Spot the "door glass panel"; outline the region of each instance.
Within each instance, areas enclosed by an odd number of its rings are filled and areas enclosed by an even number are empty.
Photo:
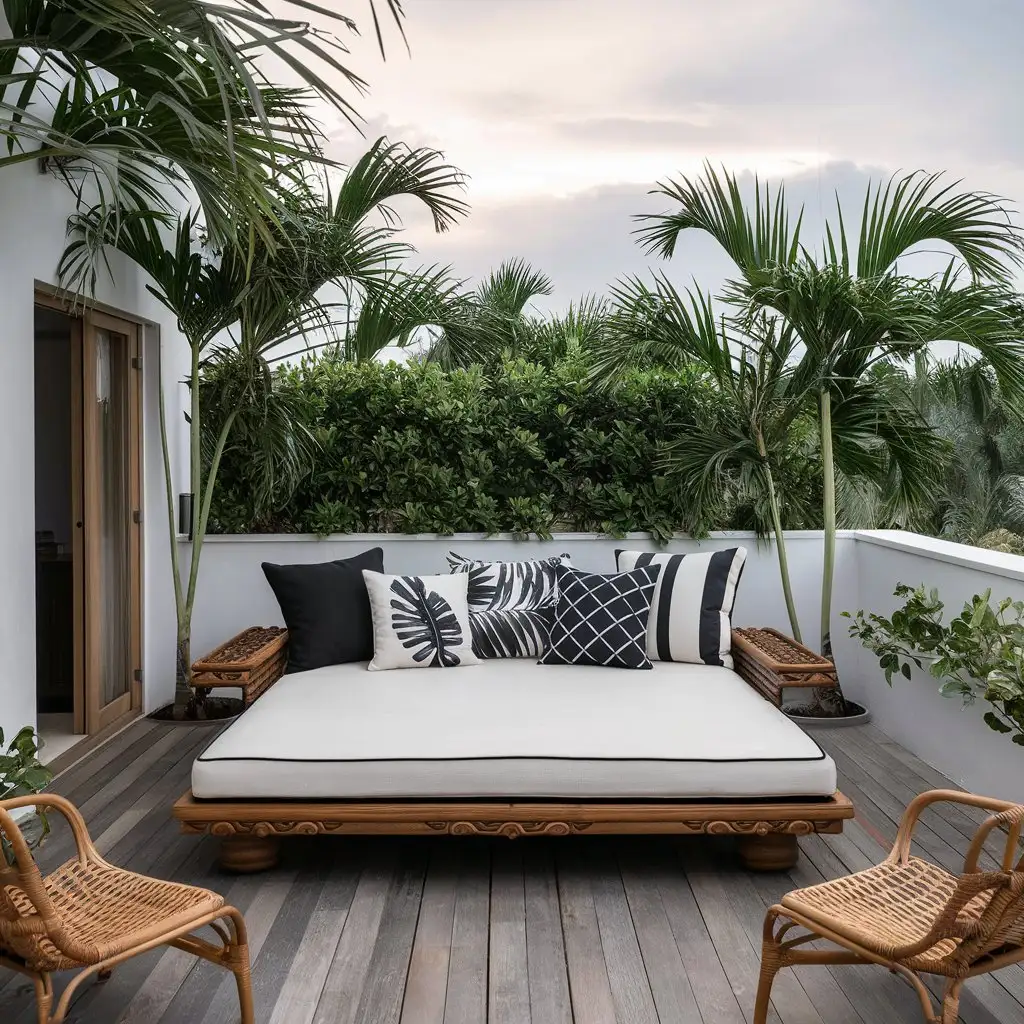
[[[96,444],[98,501],[100,607],[88,610],[101,618],[99,631],[101,707],[107,705],[131,690],[131,552],[132,506],[130,472],[131,424],[130,387],[130,346],[128,337],[96,328],[95,390],[97,438]]]

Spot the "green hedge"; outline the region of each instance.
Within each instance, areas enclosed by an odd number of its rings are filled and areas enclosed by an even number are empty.
[[[311,473],[274,515],[260,518],[253,511],[246,471],[252,460],[244,450],[229,450],[223,461],[211,519],[211,532],[400,532],[404,533],[474,531],[546,534],[556,530],[605,532],[616,535],[644,530],[663,538],[676,530],[728,524],[692,524],[686,496],[658,470],[659,445],[685,437],[717,413],[717,395],[694,374],[653,371],[632,374],[613,394],[599,393],[584,383],[582,369],[569,363],[551,369],[523,363],[510,364],[488,375],[477,369],[447,372],[433,366],[312,361],[284,372],[281,385],[296,390],[304,419],[321,446]]]

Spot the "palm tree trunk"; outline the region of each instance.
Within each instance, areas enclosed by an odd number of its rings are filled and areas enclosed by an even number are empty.
[[[176,649],[175,704],[176,712],[181,712],[190,705],[193,695],[190,681],[191,677],[190,636],[187,632],[183,634],[179,632]]]
[[[823,560],[821,602],[821,653],[828,659],[832,658],[830,634],[836,535],[835,467],[834,463],[830,392],[826,389],[820,392],[820,426],[823,481]],[[847,713],[846,699],[837,679],[836,687],[816,688],[812,691],[812,705],[819,713],[828,716],[841,716]]]
[[[766,465],[765,470],[778,560],[783,591],[793,637],[800,643],[802,638],[793,595],[784,531],[782,525],[780,510],[772,472]]]
[[[179,713],[183,713],[191,698],[190,675],[190,629],[184,606],[175,520],[173,480],[171,470],[162,374],[157,381],[158,395],[159,427],[167,508],[168,536],[175,604],[177,632],[177,640],[175,674],[175,707]]]
[[[827,658],[831,656],[830,626],[831,620],[836,530],[835,474],[831,417],[831,396],[827,389],[820,392],[820,424],[823,483],[823,568],[821,596],[821,620],[820,625],[821,651]]]

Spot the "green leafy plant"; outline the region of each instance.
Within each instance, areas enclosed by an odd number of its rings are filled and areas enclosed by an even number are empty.
[[[435,364],[354,363],[322,358],[278,369],[281,385],[295,394],[295,420],[317,440],[315,464],[294,490],[260,508],[256,501],[257,450],[241,440],[224,452],[209,518],[209,530],[224,533],[305,532],[321,534],[352,532],[442,533],[475,532],[548,536],[556,529],[621,536],[636,530],[665,540],[679,530],[702,536],[711,528],[742,527],[736,505],[728,500],[706,511],[695,504],[693,492],[665,473],[664,446],[684,436],[698,437],[719,414],[722,399],[705,377],[685,371],[630,371],[613,393],[604,394],[589,386],[584,362],[563,361],[550,368],[515,360],[493,368],[447,371]],[[785,466],[778,487],[785,492],[807,486],[807,465]],[[807,524],[788,518],[790,528]]]
[[[927,663],[930,674],[943,681],[939,691],[945,697],[960,697],[966,706],[981,698],[992,706],[983,719],[996,732],[1010,735],[1013,742],[1024,747],[1024,602],[1005,598],[992,606],[990,589],[971,598],[959,615],[944,624],[943,619],[944,605],[936,590],[899,584],[893,594],[905,602],[888,617],[860,612],[842,614],[853,620],[849,633],[877,656],[889,686],[897,672],[910,679],[912,663],[922,670]]]
[[[37,759],[39,747],[33,727],[26,726],[17,733],[4,750],[4,733],[0,728],[0,801],[43,791],[52,779],[52,771]],[[37,813],[38,826],[30,830],[27,837],[31,847],[38,846],[50,831],[45,813]],[[0,833],[0,845],[6,865],[13,865],[13,852],[7,839]]]

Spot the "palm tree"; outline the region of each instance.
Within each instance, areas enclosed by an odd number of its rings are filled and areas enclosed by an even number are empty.
[[[11,37],[0,40],[0,133],[8,143],[0,167],[36,160],[66,180],[80,200],[87,185],[96,189],[100,204],[115,221],[119,210],[169,209],[183,194],[197,195],[209,233],[218,242],[232,238],[232,221],[241,210],[269,245],[275,238],[269,226],[279,215],[273,178],[316,149],[320,131],[307,114],[308,100],[318,96],[354,119],[356,114],[348,98],[323,75],[330,70],[348,87],[362,90],[366,84],[342,62],[346,48],[339,38],[312,29],[307,22],[273,15],[260,0],[237,0],[229,5],[210,0],[186,0],[180,3],[143,3],[136,0],[5,0],[3,7]],[[287,65],[300,87],[281,89],[268,82],[259,61],[268,56]],[[300,0],[281,0],[297,14],[315,10],[345,30],[356,31],[356,24],[343,14]],[[383,54],[383,35],[374,0],[367,1]],[[383,0],[397,24],[401,25],[401,0]],[[67,173],[71,164],[85,170],[85,180]]]
[[[774,193],[755,180],[752,212],[734,175],[718,174],[707,164],[703,176],[660,184],[655,191],[679,204],[675,212],[643,216],[639,236],[648,251],[670,259],[681,231],[700,230],[715,238],[737,266],[740,275],[726,286],[724,297],[745,321],[768,312],[793,332],[802,349],[792,375],[795,394],[814,393],[823,473],[824,560],[821,608],[821,650],[829,654],[836,520],[836,473],[866,477],[891,489],[897,503],[909,508],[934,479],[934,435],[923,422],[893,409],[868,371],[887,356],[906,358],[942,339],[972,344],[989,359],[1009,401],[1024,409],[1024,347],[1016,335],[1007,297],[1011,271],[1024,263],[1021,236],[1001,200],[986,193],[960,192],[936,175],[912,174],[867,188],[854,260],[841,207],[837,209],[837,222],[826,226],[824,249],[817,255],[800,242],[802,211],[792,227],[782,187]],[[900,274],[898,260],[935,243],[952,252],[947,272],[923,280]]]
[[[948,442],[949,452],[938,486],[923,507],[918,521],[921,529],[956,541],[983,546],[994,543],[1019,545],[1015,538],[1024,532],[1024,423],[1007,408],[992,370],[983,359],[967,359],[962,353],[952,360],[932,362],[923,357],[915,360],[913,375],[900,366],[888,369],[896,388],[911,396],[932,428]]]
[[[710,296],[689,289],[682,293],[662,274],[651,287],[638,278],[629,279],[611,291],[619,320],[613,322],[608,344],[601,342],[590,372],[593,380],[607,383],[622,367],[653,364],[669,367],[697,366],[710,378],[722,406],[712,422],[666,449],[662,462],[688,496],[694,521],[687,526],[691,533],[703,532],[708,522],[721,522],[729,517],[729,506],[739,501],[752,506],[758,531],[774,536],[786,608],[794,638],[802,636],[793,595],[783,523],[782,500],[776,486],[777,473],[791,455],[794,422],[807,405],[794,391],[791,359],[794,341],[791,329],[778,329],[779,317],[759,317],[744,325],[717,314]],[[784,496],[788,503],[799,496]]]
[[[174,314],[191,350],[189,427],[191,464],[190,488],[197,511],[188,574],[183,580],[175,537],[172,481],[162,388],[160,417],[178,632],[177,705],[189,703],[191,621],[204,539],[220,462],[230,442],[253,447],[255,500],[265,504],[294,485],[306,469],[312,442],[289,407],[297,399],[272,371],[271,363],[279,349],[306,341],[313,349],[339,325],[339,311],[319,296],[324,284],[342,283],[350,296],[365,293],[371,306],[388,291],[406,303],[410,295],[396,266],[412,249],[394,238],[401,224],[389,203],[401,197],[415,197],[431,212],[437,231],[447,230],[468,208],[457,194],[464,177],[433,150],[413,149],[381,139],[352,167],[335,194],[313,180],[297,190],[288,178],[288,191],[278,199],[288,214],[277,223],[272,244],[265,244],[242,218],[235,223],[236,239],[213,251],[197,237],[198,211],[169,226],[167,215],[155,212],[127,217],[115,228],[99,208],[73,218],[74,239],[62,262],[61,277],[76,276],[78,259],[88,259],[98,240],[121,251],[150,275],[152,292]],[[205,369],[209,402],[204,410],[200,380]],[[164,242],[168,226],[173,227],[173,244]],[[385,210],[384,226],[370,220]],[[426,278],[437,285],[438,274]]]
[[[553,289],[551,279],[521,259],[511,259],[504,262],[481,281],[475,289],[462,297],[457,322],[449,325],[431,345],[428,358],[448,368],[468,366],[473,363],[493,362],[503,357],[520,355],[535,344],[540,321],[527,313],[527,307],[536,297],[550,295]]]

